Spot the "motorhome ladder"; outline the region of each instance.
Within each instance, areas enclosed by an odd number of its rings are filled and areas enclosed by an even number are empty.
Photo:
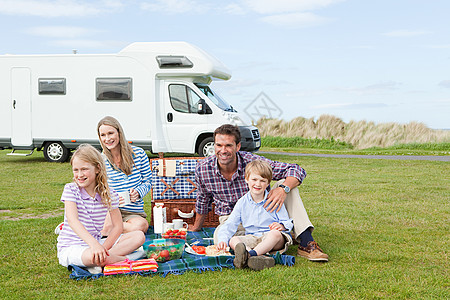
[[[34,149],[30,151],[32,152],[28,153],[15,153],[15,150],[17,149],[13,149],[12,152],[7,154],[7,155],[14,156],[29,156],[33,154],[34,150]]]

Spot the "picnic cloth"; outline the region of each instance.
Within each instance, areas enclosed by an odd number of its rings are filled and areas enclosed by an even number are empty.
[[[190,254],[184,251],[181,259],[171,260],[164,263],[158,263],[158,268],[156,272],[152,271],[145,271],[131,272],[123,274],[111,275],[114,276],[118,276],[136,274],[144,276],[153,276],[158,275],[165,278],[168,274],[179,275],[183,274],[188,271],[192,271],[196,273],[201,273],[207,271],[220,271],[224,268],[234,269],[233,261],[235,256],[210,256]],[[213,240],[213,236],[215,228],[204,228],[200,231],[196,232],[188,232],[186,240],[190,244],[196,243],[198,245],[206,246],[214,244]],[[71,273],[69,278],[78,280],[85,279],[93,280],[105,276],[103,273],[96,274],[92,274],[83,268],[69,264],[68,268]],[[295,256],[281,254],[277,252],[277,254],[271,256],[275,259],[275,263],[280,265],[291,266],[295,264]],[[161,234],[154,234],[152,226],[146,234],[146,241],[157,238],[161,238]]]

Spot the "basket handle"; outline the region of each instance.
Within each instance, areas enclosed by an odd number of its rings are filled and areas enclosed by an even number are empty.
[[[194,210],[193,210],[189,213],[185,213],[178,209],[178,213],[177,211],[179,217],[184,218],[192,218],[194,215]]]

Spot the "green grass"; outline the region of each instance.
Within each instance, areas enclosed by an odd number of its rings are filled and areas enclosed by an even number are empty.
[[[313,139],[300,137],[275,137],[269,136],[262,138],[262,146],[272,148],[299,148],[320,149],[343,150],[349,150],[354,148],[351,144],[337,140],[331,139],[321,139],[317,138]]]
[[[384,148],[378,147],[373,147],[365,149],[354,149],[353,145],[338,140],[330,139],[311,139],[299,137],[264,137],[261,139],[262,143],[261,151],[282,151],[287,152],[310,153],[337,154],[379,155],[450,155],[450,143],[422,143],[400,144]]]
[[[450,166],[448,162],[375,160],[335,158],[299,157],[267,155],[271,159],[299,163],[309,174],[300,188],[303,202],[315,227],[314,236],[326,253],[330,255],[330,263],[313,263],[297,257],[295,267],[278,266],[259,272],[247,270],[225,270],[221,272],[189,273],[179,276],[169,275],[165,278],[132,276],[108,277],[93,281],[76,281],[68,278],[69,272],[57,263],[55,226],[62,220],[61,211],[63,204],[59,201],[64,184],[72,178],[69,163],[53,164],[45,162],[40,151],[27,158],[6,157],[7,151],[0,151],[0,298],[89,298],[212,299],[304,299],[380,299],[450,299],[448,250],[450,226]],[[56,216],[45,218],[28,218],[45,215]],[[27,217],[19,220],[8,219],[12,217]],[[295,248],[291,247],[289,254],[295,254]],[[145,209],[149,210],[149,198]]]

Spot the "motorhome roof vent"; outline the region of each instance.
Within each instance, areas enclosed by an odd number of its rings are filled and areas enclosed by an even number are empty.
[[[185,56],[157,56],[156,58],[161,69],[172,68],[191,68],[193,67],[193,63]]]

